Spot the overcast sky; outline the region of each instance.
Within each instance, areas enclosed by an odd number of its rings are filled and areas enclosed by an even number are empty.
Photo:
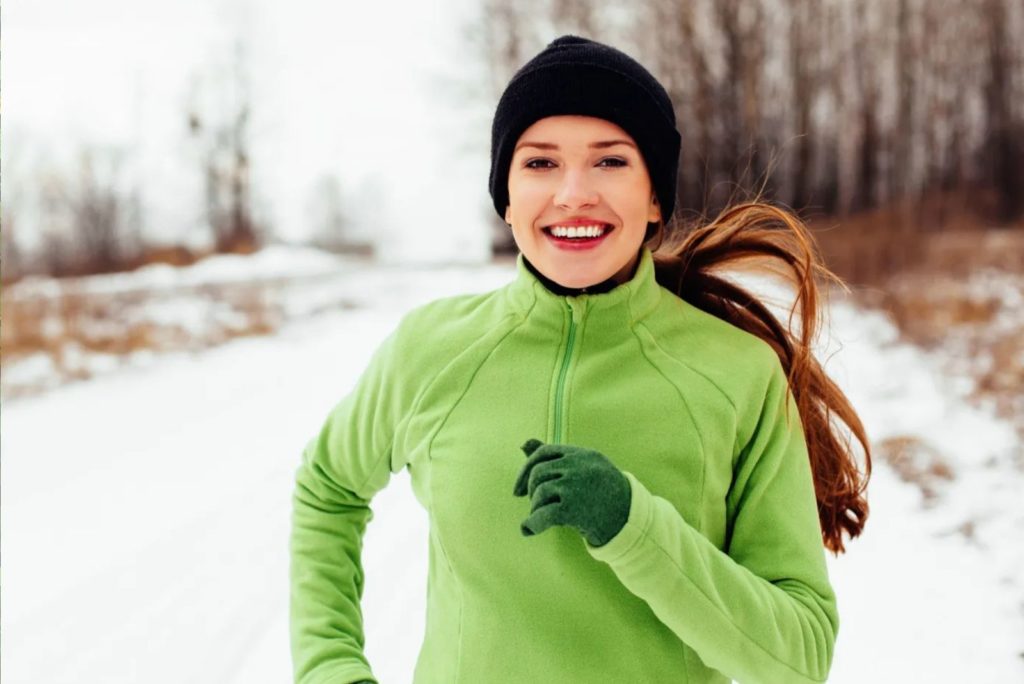
[[[309,205],[314,181],[327,173],[340,178],[344,200],[365,231],[384,236],[383,252],[388,258],[479,258],[485,254],[490,217],[486,185],[490,118],[492,110],[479,56],[461,43],[462,27],[472,21],[473,3],[466,0],[340,3],[323,0],[296,0],[289,2],[218,0],[89,0],[7,0],[2,6],[3,44],[2,67],[4,192],[34,183],[25,170],[43,163],[69,164],[83,144],[117,146],[130,150],[143,184],[147,231],[171,237],[202,230],[200,168],[184,124],[189,94],[222,95],[211,76],[229,63],[231,45],[240,35],[249,47],[247,63],[253,78],[254,181],[262,210],[283,237],[298,240],[309,233]],[[476,84],[477,99],[470,103],[457,93]],[[195,83],[207,83],[206,90],[195,91]]]

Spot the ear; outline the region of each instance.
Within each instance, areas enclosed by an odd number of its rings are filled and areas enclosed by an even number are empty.
[[[661,221],[661,210],[656,195],[652,195],[652,201],[649,209],[648,220],[651,223]]]
[[[507,224],[511,225],[512,220],[511,219],[511,211],[510,206],[507,206],[505,212],[505,217],[504,219]]]

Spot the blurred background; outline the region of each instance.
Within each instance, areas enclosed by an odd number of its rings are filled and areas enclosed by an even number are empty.
[[[1024,503],[1024,57],[1024,4],[1017,0],[644,0],[618,5],[587,0],[505,0],[369,3],[249,0],[7,0],[0,9],[0,142],[2,513],[0,664],[4,682],[288,681],[287,540],[292,476],[302,448],[404,312],[432,298],[499,287],[514,277],[515,246],[487,195],[491,115],[514,71],[558,35],[571,32],[613,44],[640,59],[670,91],[683,139],[675,230],[686,230],[754,192],[798,212],[812,228],[826,262],[850,287],[830,292],[830,325],[818,356],[864,418],[875,456],[866,533],[830,564],[842,621],[831,681],[1019,681],[1024,672]],[[424,625],[427,526],[403,473],[376,499],[365,550],[367,655],[383,682],[410,681]]]

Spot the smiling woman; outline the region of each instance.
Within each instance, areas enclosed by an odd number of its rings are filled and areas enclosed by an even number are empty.
[[[645,163],[633,138],[615,123],[595,117],[566,115],[543,118],[526,129],[515,148],[508,177],[509,205],[504,215],[525,258],[541,273],[567,287],[584,288],[611,278],[618,284],[632,277],[649,224],[660,220],[660,209]]]
[[[576,36],[562,36],[519,70],[501,96],[492,125],[490,191],[496,211],[509,223],[520,252],[513,281],[494,291],[440,299],[409,312],[376,353],[355,388],[336,405],[305,449],[296,477],[292,542],[292,648],[297,683],[375,682],[363,651],[361,542],[373,496],[405,467],[431,522],[426,627],[413,682],[649,682],[810,684],[827,680],[840,621],[822,547],[841,552],[844,534],[859,535],[868,511],[848,440],[834,432],[834,417],[844,421],[867,450],[858,415],[809,353],[817,316],[816,275],[829,275],[815,258],[806,230],[792,215],[766,204],[741,205],[662,249],[665,226],[673,215],[681,140],[669,95],[644,67],[617,49]],[[713,273],[716,266],[755,257],[780,260],[795,273],[803,317],[800,337],[785,329],[757,299]]]

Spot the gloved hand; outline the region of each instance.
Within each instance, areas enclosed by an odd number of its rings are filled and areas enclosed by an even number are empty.
[[[594,450],[572,445],[544,444],[538,439],[530,439],[521,447],[528,459],[517,479],[514,489],[515,496],[529,495],[531,499],[531,514],[521,525],[522,535],[529,536],[540,533],[553,525],[566,525],[576,528],[592,546],[602,546],[619,532],[628,519],[631,500],[631,486],[621,471],[604,455]]]

